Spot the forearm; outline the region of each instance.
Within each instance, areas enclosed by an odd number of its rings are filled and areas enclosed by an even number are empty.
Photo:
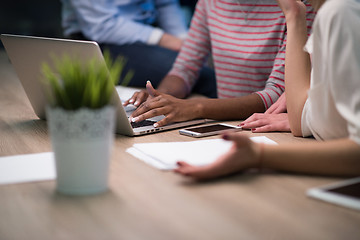
[[[303,50],[307,40],[307,35],[306,20],[301,21],[291,21],[287,23],[288,30],[287,39],[287,44],[285,62],[285,90],[290,127],[292,132],[296,136],[302,136],[301,125],[301,116],[304,104],[307,98],[307,92],[310,86],[310,80],[311,66],[309,54]]]
[[[276,146],[265,145],[263,150],[262,161],[262,167],[267,168],[284,171],[288,171],[300,173],[318,174],[323,175],[346,176],[353,176],[360,175],[360,146],[348,138],[324,142],[312,142],[300,144],[292,144]]]
[[[182,40],[179,38],[169,34],[165,33],[164,33],[160,39],[159,43],[158,44],[159,46],[175,51],[179,51],[181,48],[182,44]]]
[[[189,90],[188,89],[184,80],[174,75],[167,75],[161,82],[157,89],[158,90],[163,93],[165,93],[173,96],[179,98],[186,98],[188,95]]]
[[[233,120],[244,119],[256,112],[264,112],[265,110],[264,104],[260,97],[256,94],[252,94],[238,98],[222,99],[202,99],[204,98],[197,99],[193,99],[198,103],[193,105],[201,108],[200,112],[200,118],[207,118],[219,120]]]

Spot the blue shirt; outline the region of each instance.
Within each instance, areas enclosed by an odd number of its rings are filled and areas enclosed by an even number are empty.
[[[158,44],[163,33],[165,32],[181,38],[186,36],[187,29],[178,0],[61,0],[63,4],[62,19],[62,23],[66,37],[72,33],[81,32],[89,39],[102,43],[125,44],[130,44],[136,42],[140,42],[148,44]],[[155,23],[157,27],[151,26]]]

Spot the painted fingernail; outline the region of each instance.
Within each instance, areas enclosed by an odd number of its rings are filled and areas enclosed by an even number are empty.
[[[153,125],[156,129],[159,125],[158,123],[154,123]]]
[[[229,135],[226,133],[222,135],[222,138],[225,140],[229,140]]]
[[[132,123],[133,122],[137,122],[139,119],[139,117],[134,117],[136,118],[131,118]]]
[[[244,126],[246,124],[243,123],[239,123],[241,124],[237,126]]]
[[[133,104],[137,106],[141,103],[138,101],[137,101]]]
[[[253,132],[256,131],[256,128],[254,128],[250,130]]]
[[[130,99],[129,102],[129,103],[133,103],[134,101],[134,99]]]

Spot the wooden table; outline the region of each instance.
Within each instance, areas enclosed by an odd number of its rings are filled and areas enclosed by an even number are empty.
[[[195,139],[180,135],[174,131],[133,138],[117,135],[113,150],[110,173],[110,190],[103,194],[93,196],[73,197],[61,195],[55,192],[55,182],[51,181],[6,185],[0,185],[0,240],[25,239],[103,239],[164,239],[168,240],[199,239],[328,239],[360,239],[360,213],[355,211],[308,198],[305,193],[308,188],[340,180],[333,178],[270,172],[266,173],[242,173],[208,182],[200,183],[193,182],[171,172],[161,171],[145,164],[124,151],[135,143],[159,141],[189,141]],[[4,52],[0,52],[0,156],[45,152],[51,151],[46,122],[37,119],[17,77]],[[280,143],[314,141],[310,139],[294,138],[288,133],[252,134],[264,135]]]

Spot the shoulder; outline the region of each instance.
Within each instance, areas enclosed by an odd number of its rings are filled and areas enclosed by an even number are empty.
[[[326,23],[331,23],[335,21],[341,23],[345,21],[345,22],[349,22],[352,18],[359,18],[360,16],[360,1],[358,0],[327,0],[323,5],[318,12],[317,17],[321,22]]]

